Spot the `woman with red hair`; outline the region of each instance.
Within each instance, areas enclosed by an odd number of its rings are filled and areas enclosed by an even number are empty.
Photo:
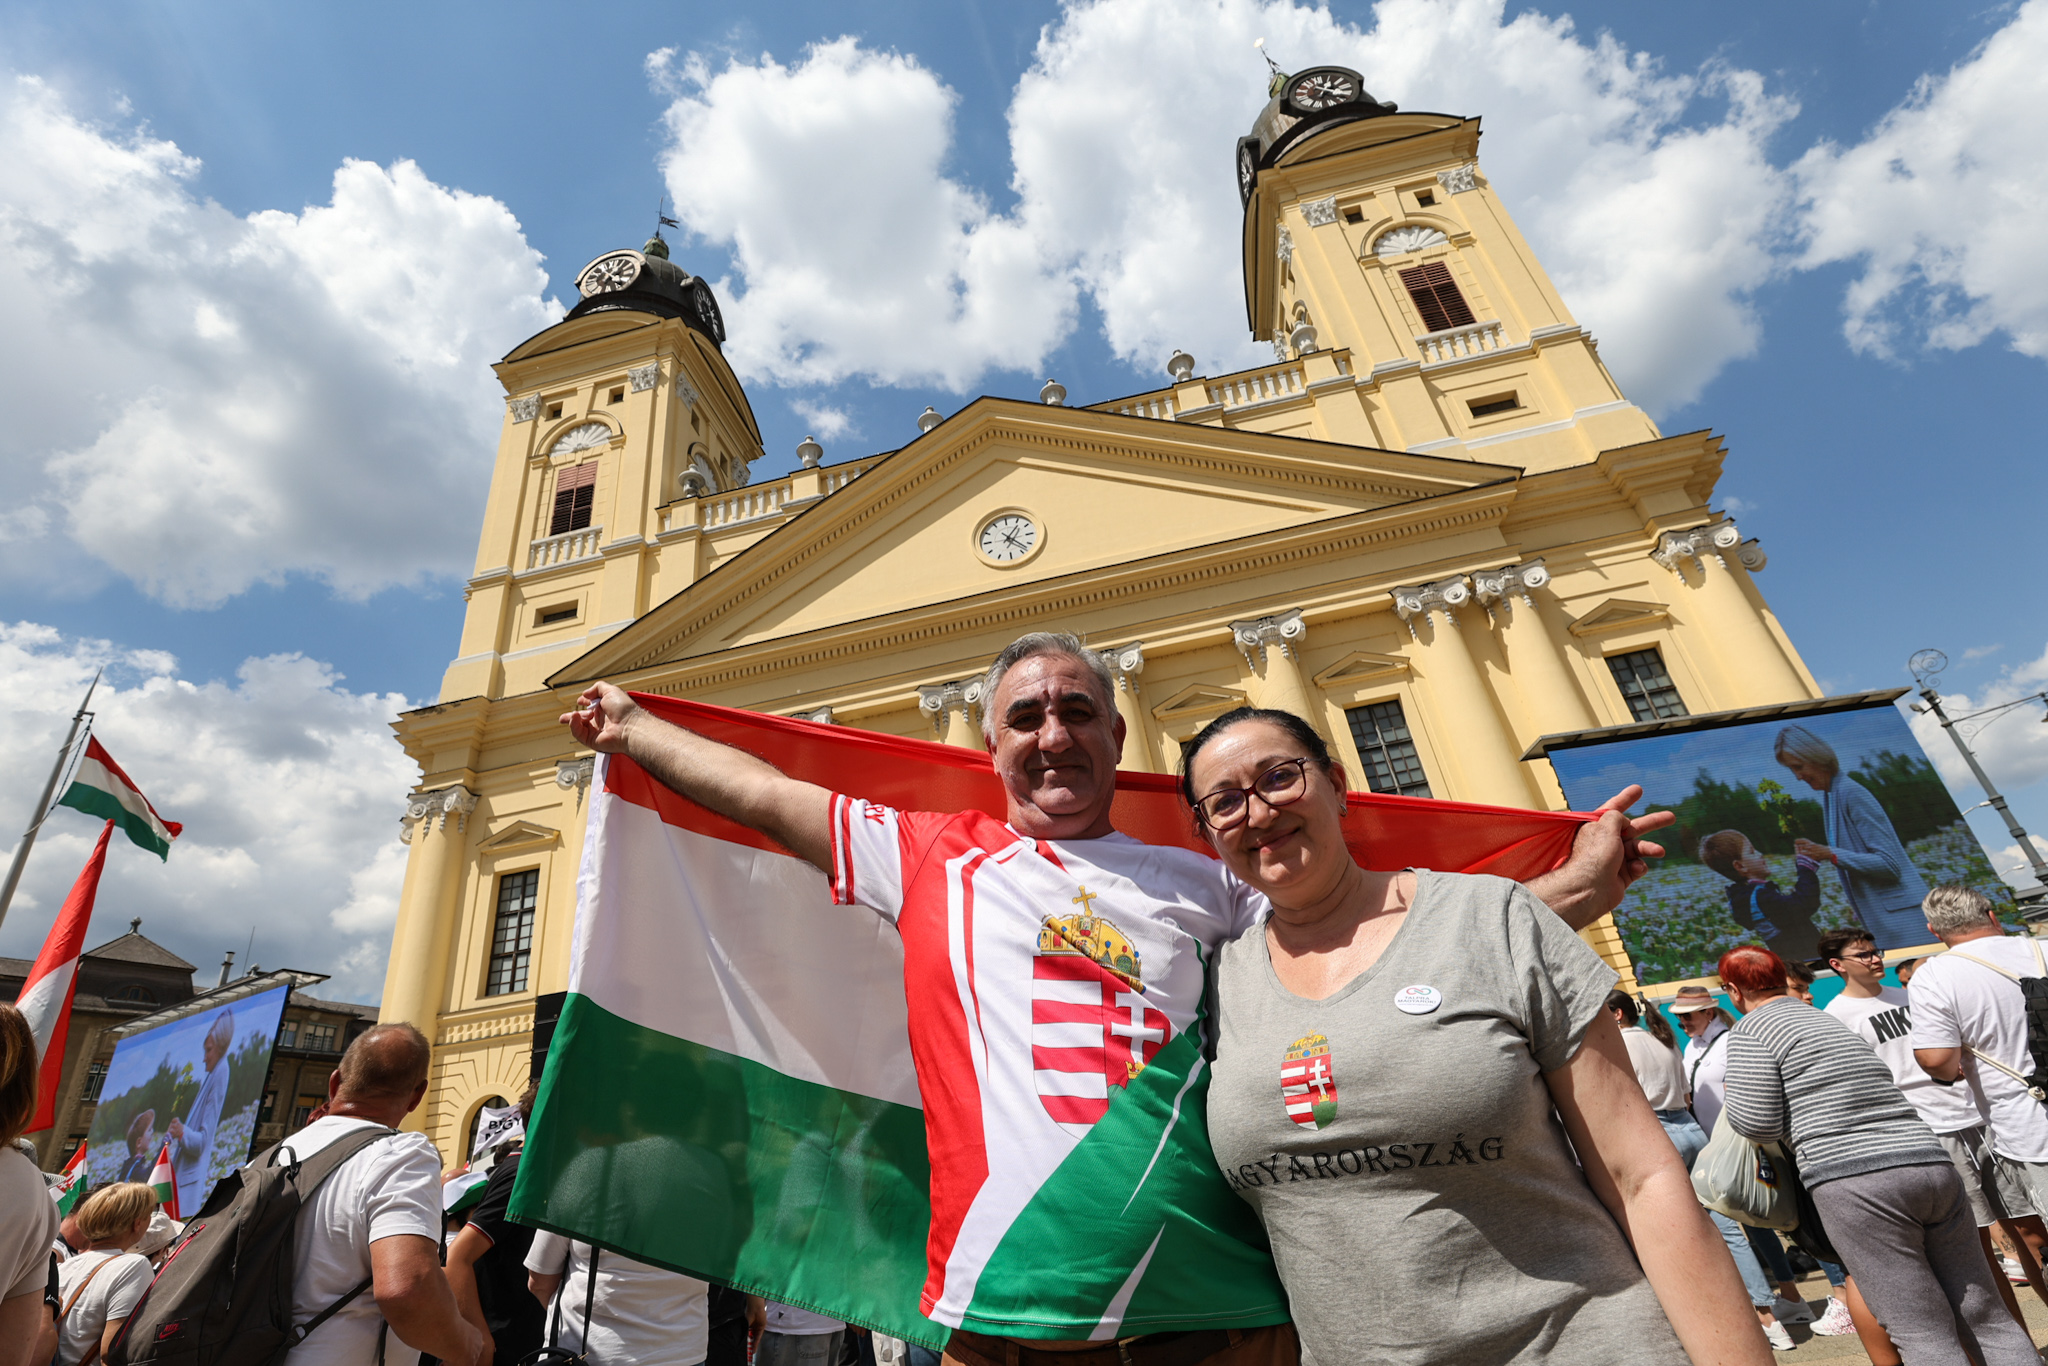
[[[1736,1131],[1755,1141],[1789,1145],[1830,1241],[1906,1360],[1922,1366],[2035,1366],[2041,1359],[2024,1330],[2008,1315],[1977,1242],[1971,1210],[1952,1164],[1870,1045],[1838,1021],[1789,994],[1784,960],[1766,948],[1742,947],[1725,953],[1718,966],[1723,986],[1743,1017],[1730,1032],[1723,1115]]]

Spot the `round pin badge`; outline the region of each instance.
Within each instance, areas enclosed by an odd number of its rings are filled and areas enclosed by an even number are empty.
[[[1437,1010],[1442,1003],[1442,993],[1432,986],[1418,984],[1404,987],[1395,993],[1394,1003],[1401,1012],[1416,1015],[1428,1014]]]

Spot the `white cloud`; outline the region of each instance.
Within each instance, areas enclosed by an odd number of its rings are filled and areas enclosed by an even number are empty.
[[[555,317],[539,259],[502,203],[436,185],[412,162],[342,164],[328,204],[236,216],[192,190],[198,162],[143,130],[98,127],[81,118],[43,81],[0,73],[0,316],[0,398],[11,414],[0,455],[11,486],[37,495],[8,513],[0,572],[64,583],[115,571],[173,605],[214,605],[254,584],[309,573],[352,595],[466,570],[503,406],[488,363]]]
[[[253,926],[259,963],[334,974],[319,994],[374,1001],[380,993],[405,860],[397,824],[417,772],[387,728],[408,701],[398,694],[353,693],[329,667],[293,654],[249,659],[232,682],[188,680],[168,655],[66,636],[42,624],[0,624],[0,705],[10,722],[0,733],[0,769],[21,776],[0,808],[0,822],[10,833],[26,825],[32,802],[95,666],[109,666],[94,700],[95,733],[163,815],[187,827],[164,864],[118,838],[110,852],[88,943],[96,944],[124,932],[130,916],[142,916],[144,933],[198,965],[205,985],[227,949],[241,953]],[[99,832],[91,819],[62,808],[43,827],[0,938],[0,953],[32,958]]]
[[[2048,776],[2048,725],[2043,724],[2044,709],[2040,702],[2024,702],[1998,717],[1960,723],[1965,739],[1995,784],[2009,797]],[[2005,668],[1995,680],[1974,692],[1943,692],[1941,705],[1952,719],[2023,698],[2048,686],[2048,649],[2039,658]],[[1910,725],[1946,783],[1958,794],[1959,804],[1969,806],[1983,797],[1952,741],[1929,712],[1914,715]]]
[[[1846,149],[1828,143],[1812,149],[1797,163],[1807,236],[1804,265],[1851,261],[1862,267],[1845,298],[1845,335],[1857,349],[1886,354],[1904,345],[1962,350],[2002,331],[2016,351],[2048,359],[2048,260],[2041,251],[2042,223],[2048,216],[2048,183],[2041,175],[2040,130],[2048,124],[2048,2],[2028,0],[2006,26],[1944,76],[1928,77],[1860,143]]]
[[[792,411],[809,425],[812,434],[823,442],[835,440],[853,430],[852,416],[843,408],[816,401],[792,400],[789,405]]]
[[[1238,0],[1071,3],[1043,35],[1009,108],[1015,206],[998,214],[945,173],[953,95],[913,59],[864,51],[852,38],[813,47],[798,65],[655,55],[649,69],[675,90],[666,171],[692,231],[732,247],[744,288],[733,300],[731,356],[749,378],[827,382],[858,376],[889,384],[937,381],[961,390],[992,368],[1033,368],[1067,334],[1078,287],[1091,297],[1115,354],[1152,376],[1173,346],[1187,346],[1210,374],[1271,358],[1249,341],[1242,310],[1238,208],[1229,154],[1265,99],[1254,37],[1295,67],[1333,61],[1362,69],[1374,94],[1411,108],[1486,115],[1485,167],[1575,310],[1604,340],[1604,354],[1634,398],[1656,409],[1685,403],[1730,360],[1754,351],[1758,327],[1746,294],[1771,275],[1782,175],[1766,161],[1765,142],[1795,110],[1752,73],[1715,67],[1673,76],[1604,36],[1588,42],[1567,21],[1526,13],[1505,21],[1503,0],[1382,0],[1368,29],[1339,22],[1322,9]]]

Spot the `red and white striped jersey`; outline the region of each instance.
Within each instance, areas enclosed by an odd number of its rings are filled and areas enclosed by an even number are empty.
[[[1031,840],[986,813],[913,813],[837,795],[833,798],[833,900],[872,908],[897,926],[903,938],[908,1019],[932,1162],[930,1268],[921,1309],[938,1322],[957,1323],[984,1264],[1019,1211],[1110,1105],[1121,1087],[1169,1040],[1193,1025],[1202,1001],[1205,957],[1253,924],[1267,903],[1213,860],[1187,849],[1147,845],[1120,834],[1072,842]]]

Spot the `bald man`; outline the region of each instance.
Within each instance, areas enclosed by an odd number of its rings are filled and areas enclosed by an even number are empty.
[[[370,1293],[357,1295],[286,1355],[285,1366],[373,1366],[381,1357],[386,1366],[416,1366],[423,1351],[455,1366],[491,1366],[492,1342],[480,1322],[464,1319],[441,1268],[441,1156],[424,1134],[394,1132],[371,1143],[339,1166],[317,1189],[297,1223],[293,1321],[302,1325],[369,1279]],[[430,1056],[429,1042],[413,1025],[379,1024],[353,1041],[330,1079],[326,1114],[286,1141],[300,1161],[365,1128],[395,1129],[424,1099]]]

